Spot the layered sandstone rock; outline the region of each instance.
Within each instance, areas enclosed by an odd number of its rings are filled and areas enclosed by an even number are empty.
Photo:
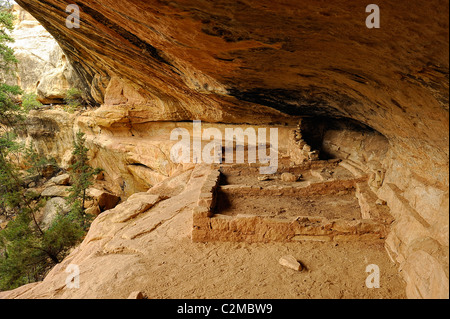
[[[40,101],[45,104],[56,103],[62,102],[65,96],[66,91],[71,87],[77,85],[77,78],[68,60],[56,41],[36,19],[18,5],[14,5],[15,25],[12,35],[15,40],[12,47],[19,62],[16,77],[17,78],[11,81],[18,85],[27,93],[33,93],[37,94]]]
[[[388,1],[382,5],[382,28],[369,30],[364,25],[366,1],[339,1],[325,4],[315,1],[237,1],[174,0],[78,1],[81,11],[81,29],[69,29],[65,26],[67,1],[48,1],[16,0],[25,8],[55,37],[82,80],[91,102],[103,106],[75,120],[89,136],[89,143],[97,145],[96,161],[110,171],[117,188],[133,192],[158,181],[177,170],[164,159],[171,145],[152,141],[144,131],[157,128],[156,122],[201,120],[214,123],[289,124],[296,125],[299,116],[354,119],[365,130],[325,126],[323,137],[326,149],[335,156],[347,159],[354,170],[371,171],[374,175],[371,186],[378,196],[386,201],[396,218],[387,245],[393,259],[397,262],[408,284],[408,296],[412,298],[448,297],[448,227],[449,223],[448,192],[448,132],[448,1]],[[123,176],[145,176],[141,181]]]

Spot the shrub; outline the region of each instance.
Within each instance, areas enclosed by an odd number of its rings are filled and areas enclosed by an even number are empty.
[[[37,95],[33,93],[27,93],[29,94],[24,94],[22,98],[22,106],[25,111],[25,112],[29,112],[31,110],[36,110],[42,107],[42,103],[40,103],[37,99]]]
[[[69,113],[73,113],[75,111],[80,107],[85,104],[82,94],[80,90],[75,88],[71,88],[66,92],[64,100],[66,104],[65,110],[69,112]]]
[[[46,169],[50,166],[52,166],[52,170],[57,170],[58,166],[56,161],[54,158],[41,155],[33,148],[32,144],[25,148],[24,154],[25,164],[27,167],[27,171],[31,176],[36,175],[43,176]]]

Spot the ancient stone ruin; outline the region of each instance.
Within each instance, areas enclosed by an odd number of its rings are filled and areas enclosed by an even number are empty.
[[[13,81],[38,94],[44,108],[30,111],[19,139],[33,142],[39,152],[53,157],[64,174],[69,169],[75,132],[85,133],[91,166],[104,169],[91,191],[95,198],[91,206],[97,216],[83,242],[47,274],[45,280],[0,293],[0,298],[246,298],[449,298],[449,97],[448,0],[388,0],[381,2],[381,28],[366,26],[368,3],[362,1],[144,0],[78,0],[79,26],[68,27],[70,0],[16,0],[21,18],[15,30],[18,56],[24,61]],[[87,104],[75,112],[66,112],[61,91],[74,86],[79,88]],[[81,269],[86,284],[77,289],[64,288],[67,266],[75,264]],[[367,265],[379,265],[385,280],[378,290],[365,287]],[[51,198],[63,198],[67,185],[36,186]],[[242,142],[227,138],[227,129],[255,132],[256,142],[246,135]],[[186,161],[178,161],[172,152],[184,135],[187,139]],[[261,160],[263,152],[276,154],[276,173],[260,173],[271,164]],[[258,141],[258,133],[270,135],[271,129],[277,132],[277,144]],[[208,164],[198,158],[213,150],[220,160]],[[114,205],[99,205],[101,195],[113,199]],[[208,148],[215,135],[218,147]],[[227,161],[227,148],[234,161]],[[243,163],[235,161],[242,154]],[[0,220],[3,229],[8,221]]]

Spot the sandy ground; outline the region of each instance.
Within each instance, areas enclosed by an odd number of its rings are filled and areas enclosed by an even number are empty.
[[[142,277],[142,281],[132,289],[144,291],[151,298],[256,298],[293,299],[387,298],[404,298],[405,285],[399,277],[397,269],[389,260],[382,245],[374,245],[358,243],[347,243],[336,246],[332,243],[266,244],[219,243],[215,244],[193,244],[187,241],[175,247],[167,247],[164,252],[145,265],[151,275]],[[380,268],[380,288],[368,289],[365,282],[368,275],[365,271],[369,264],[377,264]],[[288,254],[292,255],[302,262],[306,269],[302,273],[285,268],[278,263],[278,258]]]

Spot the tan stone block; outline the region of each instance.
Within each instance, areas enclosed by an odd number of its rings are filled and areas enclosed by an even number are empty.
[[[231,230],[237,230],[242,233],[245,234],[254,233],[256,227],[257,217],[248,217],[244,218],[240,217],[241,218],[236,218],[231,221],[229,226]]]
[[[263,238],[264,241],[271,242],[287,242],[289,237],[288,236],[288,235],[282,232],[278,231],[274,229],[269,229],[265,234]]]
[[[215,201],[214,202],[214,197],[212,193],[201,193],[197,202],[198,206],[205,207],[208,209],[210,209],[212,208]]]
[[[378,223],[374,221],[370,220],[362,220],[359,226],[358,227],[358,233],[360,234],[373,233],[384,234],[385,232],[385,226]]]
[[[210,218],[212,215],[211,211],[207,207],[201,206],[196,206],[193,210],[193,217],[198,218]]]
[[[380,234],[364,234],[360,235],[357,234],[353,235],[336,235],[332,238],[336,241],[378,241],[381,239],[382,239]]]
[[[329,242],[333,239],[332,238],[331,236],[316,236],[300,235],[296,235],[290,239],[293,241],[312,241],[325,242]]]
[[[212,190],[217,186],[217,181],[215,180],[208,180],[202,185],[205,187],[207,187]]]
[[[340,233],[343,233],[356,234],[360,223],[359,221],[338,220],[337,220],[335,220],[333,224],[332,229]]]
[[[206,198],[212,198],[213,196],[214,195],[210,192],[205,192],[207,193],[202,193],[199,195],[199,199]]]
[[[219,171],[214,171],[208,176],[207,181],[209,183],[214,183],[212,184],[217,185],[219,183],[220,179],[220,175],[221,175]]]
[[[230,229],[230,224],[229,226],[230,221],[226,219],[218,218],[211,218],[210,221],[211,229],[214,231],[226,232],[227,231]]]
[[[193,220],[193,227],[197,227],[197,228],[205,230],[209,230],[211,227],[210,220],[209,218],[195,217],[194,215]]]
[[[213,190],[211,186],[209,185],[203,185],[201,189],[201,193],[213,193]]]
[[[364,234],[360,235],[359,239],[360,241],[375,242],[383,241],[384,240],[384,236],[383,234],[379,234],[375,233],[371,234],[370,233],[368,234]]]
[[[202,198],[197,201],[198,206],[204,207],[208,209],[211,209],[213,206],[214,200],[211,196],[210,198]]]
[[[291,173],[285,172],[286,173],[282,173],[281,178],[282,181],[285,182],[297,182],[299,177]]]
[[[334,241],[358,241],[360,237],[360,235],[352,234],[353,235],[346,234],[344,235],[335,235],[333,238]]]
[[[291,230],[295,235],[303,235],[314,236],[329,235],[333,233],[333,231],[328,229],[321,225],[306,226],[292,225]]]

